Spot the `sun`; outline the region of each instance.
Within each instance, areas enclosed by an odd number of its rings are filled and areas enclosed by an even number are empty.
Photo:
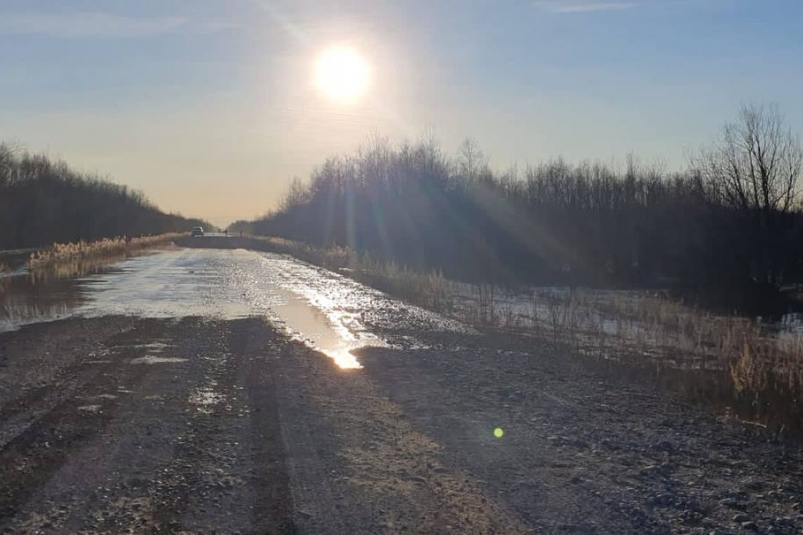
[[[315,79],[317,86],[322,93],[333,100],[340,102],[355,102],[367,91],[369,83],[369,69],[367,63],[357,51],[349,47],[343,46],[333,46],[322,53],[317,60],[315,72]]]

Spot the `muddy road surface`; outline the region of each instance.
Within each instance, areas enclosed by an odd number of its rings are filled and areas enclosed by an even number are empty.
[[[0,533],[35,533],[803,533],[803,482],[799,444],[776,439],[756,426],[738,424],[650,388],[600,370],[534,339],[485,334],[399,302],[353,282],[285,257],[241,251],[205,251],[181,249],[127,260],[86,277],[47,283],[19,280],[3,283],[0,343]]]

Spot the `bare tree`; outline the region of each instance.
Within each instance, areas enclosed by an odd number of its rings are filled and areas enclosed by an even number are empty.
[[[465,139],[459,148],[458,171],[463,177],[469,180],[475,179],[480,175],[482,170],[487,169],[488,161],[484,154],[475,140],[469,137]]]
[[[287,192],[281,203],[281,210],[287,210],[297,206],[302,205],[305,201],[307,197],[307,189],[302,181],[299,177],[294,176],[291,182]]]
[[[692,159],[692,167],[698,174],[705,190],[714,201],[739,210],[770,212],[787,212],[793,207],[798,196],[798,184],[803,166],[803,152],[799,139],[791,130],[786,128],[776,105],[766,106],[752,104],[742,106],[738,122],[724,125],[722,140],[711,147],[705,149]]]

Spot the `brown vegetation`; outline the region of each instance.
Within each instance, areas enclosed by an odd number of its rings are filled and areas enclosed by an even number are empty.
[[[132,238],[121,237],[113,238],[105,238],[94,242],[56,243],[51,247],[31,254],[27,264],[30,269],[48,268],[58,264],[72,263],[76,261],[114,256],[173,242],[184,235],[180,233],[170,233],[152,236],[144,236]]]

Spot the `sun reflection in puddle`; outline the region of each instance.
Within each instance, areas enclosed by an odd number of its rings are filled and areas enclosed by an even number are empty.
[[[320,351],[332,359],[341,369],[361,369],[362,367],[356,357],[351,351],[351,349],[347,349],[327,350],[325,349]]]
[[[384,341],[366,331],[355,314],[337,306],[331,299],[314,289],[309,289],[305,292],[298,292],[287,288],[273,287],[273,299],[269,304],[269,318],[275,323],[281,324],[291,337],[320,352],[332,359],[342,369],[361,369],[362,366],[353,352],[362,347],[386,345]]]

